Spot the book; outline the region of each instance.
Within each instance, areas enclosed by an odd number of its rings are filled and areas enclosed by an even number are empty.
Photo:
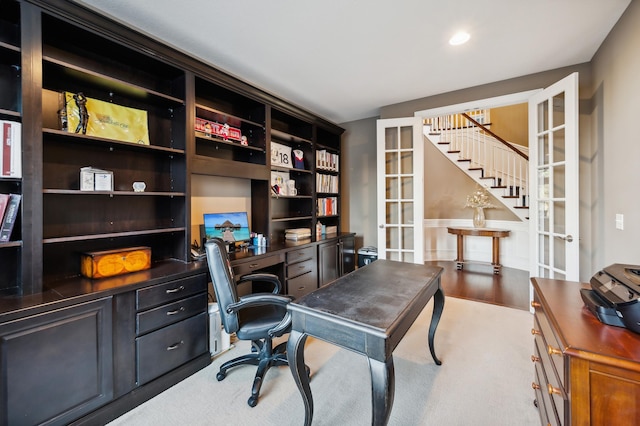
[[[0,242],[9,242],[11,235],[16,219],[19,206],[21,199],[21,194],[10,194],[10,196],[5,212],[0,229]]]
[[[0,134],[2,145],[0,152],[0,176],[5,177],[22,177],[22,169],[21,156],[22,152],[21,145],[21,123],[4,120],[0,120]]]
[[[1,222],[3,217],[10,198],[10,194],[8,194],[0,193],[0,224]]]

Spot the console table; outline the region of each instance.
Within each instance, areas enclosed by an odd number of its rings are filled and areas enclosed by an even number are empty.
[[[444,294],[441,288],[440,279],[443,269],[439,267],[397,262],[383,259],[362,267],[291,303],[288,308],[292,316],[292,328],[287,347],[289,362],[294,379],[301,393],[305,408],[305,425],[311,425],[313,410],[312,396],[304,361],[304,343],[309,335],[367,356],[370,369],[372,397],[372,425],[387,425],[394,398],[394,369],[392,352],[431,298],[434,297],[434,307],[428,335],[428,341],[431,354],[437,366],[441,364],[434,352],[434,335],[444,307]]]
[[[463,263],[485,263],[487,262],[467,261],[464,260],[464,236],[471,236],[492,237],[492,263],[494,274],[500,274],[501,265],[499,261],[500,251],[500,238],[506,237],[510,234],[509,230],[502,229],[480,228],[458,227],[448,227],[448,233],[457,235],[457,257],[455,260],[457,269],[459,270],[463,268]]]

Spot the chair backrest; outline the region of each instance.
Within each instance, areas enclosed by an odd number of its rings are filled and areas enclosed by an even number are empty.
[[[218,304],[222,322],[227,333],[233,333],[237,331],[239,326],[239,321],[237,313],[227,313],[227,307],[231,304],[237,302],[238,298],[234,276],[224,242],[218,238],[209,239],[205,244],[205,249],[210,273],[216,298]]]

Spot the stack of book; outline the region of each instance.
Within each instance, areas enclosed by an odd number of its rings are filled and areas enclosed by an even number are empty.
[[[310,238],[311,236],[311,229],[309,228],[297,228],[295,229],[286,229],[285,232],[285,239],[287,240],[291,240],[295,241]]]
[[[0,243],[10,241],[11,234],[14,227],[21,198],[21,194],[8,194],[0,193]]]

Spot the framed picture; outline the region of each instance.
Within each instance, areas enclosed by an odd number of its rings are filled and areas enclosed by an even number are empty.
[[[291,147],[271,141],[271,165],[289,168],[293,168],[293,164],[292,151]]]

